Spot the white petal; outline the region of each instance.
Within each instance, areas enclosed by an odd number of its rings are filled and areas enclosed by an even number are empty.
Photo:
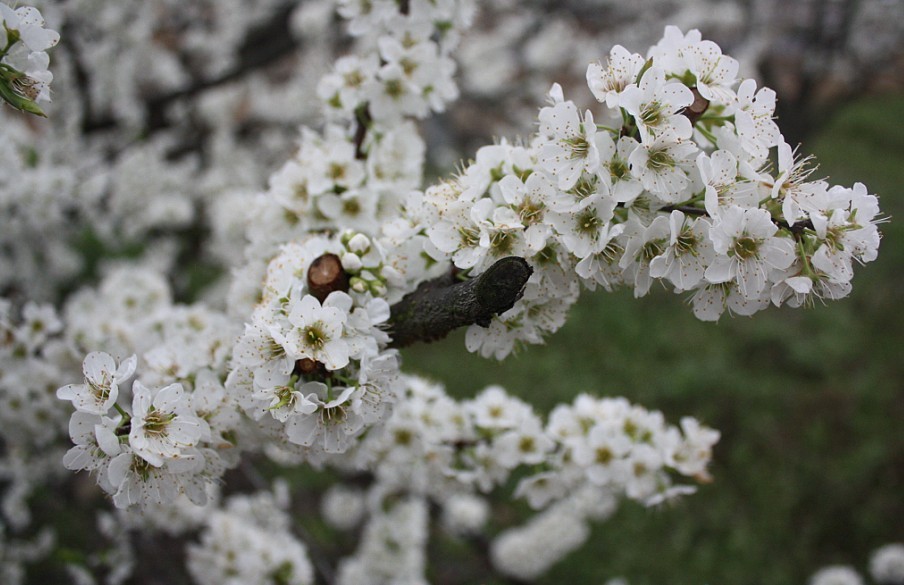
[[[326,342],[320,353],[326,367],[330,370],[335,370],[345,367],[349,362],[349,351],[348,344],[343,340],[336,339]]]
[[[159,390],[153,400],[153,403],[157,410],[164,412],[174,412],[182,399],[184,394],[183,387],[178,382],[167,386]]]
[[[137,356],[133,354],[132,356],[122,361],[119,367],[112,378],[118,383],[130,378],[135,371],[137,366]]]
[[[107,385],[112,381],[111,376],[116,370],[115,360],[109,354],[102,352],[91,352],[85,358],[83,364],[83,372],[86,379],[98,385]]]
[[[705,278],[712,283],[717,283],[728,282],[734,278],[733,264],[732,259],[726,256],[717,256],[711,265],[705,270]]]

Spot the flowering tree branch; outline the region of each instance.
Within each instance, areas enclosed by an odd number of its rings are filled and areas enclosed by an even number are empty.
[[[453,270],[443,276],[424,282],[414,291],[392,306],[390,322],[392,341],[392,347],[401,348],[419,341],[433,341],[443,338],[451,331],[459,327],[474,324],[486,327],[493,317],[510,309],[521,296],[525,285],[534,269],[521,257],[507,257],[498,261],[476,278],[463,281],[457,280],[457,273]]]
[[[608,519],[622,498],[655,505],[695,491],[690,481],[703,482],[719,433],[686,416],[678,426],[624,399],[581,394],[542,418],[530,404],[495,385],[458,401],[440,386],[403,372],[395,348],[439,338],[468,324],[467,349],[498,360],[560,328],[582,291],[633,285],[635,297],[646,295],[657,279],[693,296],[695,314],[705,320],[848,295],[854,264],[875,260],[880,238],[878,201],[861,183],[849,188],[808,180],[814,166],[785,142],[774,120],[776,93],[737,76],[740,64],[698,33],[670,27],[645,56],[618,46],[587,68],[588,87],[600,105],[582,112],[556,83],[532,138],[486,145],[453,177],[422,190],[427,147],[418,125],[459,96],[452,53],[474,16],[472,1],[340,3],[357,54],[342,56],[317,84],[259,103],[250,98],[264,93],[255,81],[201,100],[204,92],[272,62],[304,40],[329,45],[328,13],[279,0],[285,19],[205,9],[205,26],[180,40],[182,18],[169,11],[147,23],[137,8],[80,14],[80,21],[114,22],[143,42],[144,51],[118,59],[119,41],[94,45],[95,27],[85,29],[85,52],[73,53],[75,85],[100,100],[60,126],[95,135],[85,144],[75,143],[71,162],[16,136],[30,132],[0,123],[13,157],[0,157],[0,175],[15,177],[29,209],[43,230],[0,231],[0,261],[69,279],[67,214],[44,208],[61,190],[60,211],[83,194],[90,195],[83,212],[91,231],[127,242],[178,229],[177,247],[145,245],[149,259],[204,252],[208,233],[216,256],[235,269],[227,303],[176,304],[165,275],[143,262],[116,268],[96,287],[79,289],[60,307],[0,300],[0,403],[29,404],[0,421],[0,468],[12,470],[12,493],[37,482],[30,468],[54,470],[68,428],[64,467],[90,472],[119,510],[142,508],[143,517],[104,514],[98,528],[119,556],[87,550],[66,567],[81,581],[95,581],[88,569],[129,570],[133,527],[198,536],[185,550],[185,568],[198,585],[271,581],[295,585],[425,581],[431,525],[468,540],[482,569],[508,585],[533,581],[590,538],[589,522]],[[0,2],[0,87],[16,105],[49,97],[48,49],[58,39],[34,7],[11,8]],[[327,123],[322,130],[303,127],[297,149],[257,195],[261,176],[242,160],[258,156],[241,144],[252,112],[279,123],[283,99],[316,96]],[[310,512],[317,499],[260,476],[251,463],[260,453],[282,468],[304,464],[358,474],[325,490],[319,508],[329,527],[356,533],[356,552],[318,545],[291,516]],[[490,506],[512,487],[538,513],[520,525],[497,532]],[[192,180],[205,161],[175,161],[195,128],[224,138],[199,152],[214,172]],[[107,161],[97,185],[81,168],[124,139],[137,150]],[[234,468],[259,492],[252,495],[216,486]],[[136,549],[148,559],[174,556],[142,539]],[[232,245],[234,232],[245,227],[244,252]],[[188,129],[148,138],[177,121]],[[226,38],[239,48],[234,56],[221,52]],[[189,199],[182,192],[193,182],[204,185]],[[24,296],[32,291],[29,279],[16,277]],[[43,454],[35,466],[17,453]],[[48,383],[69,382],[48,396]],[[122,121],[129,131],[105,134]],[[71,163],[71,178],[56,168]],[[109,81],[119,95],[106,99]],[[207,204],[222,193],[223,207]]]

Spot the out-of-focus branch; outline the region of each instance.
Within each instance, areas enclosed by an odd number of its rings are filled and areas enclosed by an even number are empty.
[[[179,100],[192,97],[202,92],[244,77],[256,70],[264,67],[299,48],[299,43],[289,29],[289,16],[297,5],[289,2],[274,11],[270,19],[249,30],[238,52],[238,61],[235,67],[213,78],[199,79],[190,85],[170,92],[148,98],[145,103],[146,117],[146,133],[150,133],[167,126],[166,111],[171,104]],[[117,123],[115,119],[110,117],[93,118],[86,116],[83,126],[85,132],[102,131],[115,127]],[[75,71],[79,71],[78,58]],[[89,92],[83,92],[86,97]]]

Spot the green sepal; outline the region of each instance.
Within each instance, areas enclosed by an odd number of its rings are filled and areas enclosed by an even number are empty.
[[[0,97],[13,107],[19,110],[43,117],[47,117],[43,111],[34,101],[22,96],[15,92],[12,86],[11,81],[4,73],[0,77]]]

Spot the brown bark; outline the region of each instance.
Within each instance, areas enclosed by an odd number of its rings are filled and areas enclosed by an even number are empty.
[[[524,288],[533,270],[523,258],[507,257],[498,261],[481,274],[471,279],[459,281],[454,272],[421,284],[417,289],[392,306],[390,322],[391,347],[400,348],[421,341],[429,342],[443,338],[455,328],[473,324],[488,327],[493,317],[509,310],[522,295]]]

